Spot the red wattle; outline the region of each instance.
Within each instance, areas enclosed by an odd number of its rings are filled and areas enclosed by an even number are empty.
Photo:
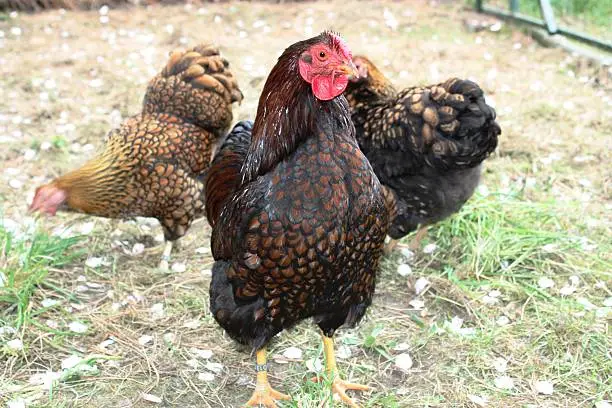
[[[316,76],[312,78],[311,86],[314,94],[318,99],[327,101],[333,99],[343,93],[348,84],[348,79],[346,75],[341,75],[337,76]]]

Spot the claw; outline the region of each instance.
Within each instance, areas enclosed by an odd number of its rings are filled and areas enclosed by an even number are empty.
[[[246,404],[246,406],[259,407],[273,408],[277,408],[276,401],[279,400],[289,400],[291,397],[275,390],[268,384],[260,388],[259,386],[258,386],[249,400]]]
[[[366,391],[370,390],[370,387],[365,385],[354,383],[347,382],[337,377],[332,381],[332,394],[338,396],[344,403],[353,408],[359,408],[360,406],[351,399],[346,393],[347,390]],[[310,380],[318,383],[324,381],[323,377],[315,377]]]

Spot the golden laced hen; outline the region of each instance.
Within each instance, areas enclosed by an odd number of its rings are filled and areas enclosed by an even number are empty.
[[[152,217],[158,219],[162,225],[166,242],[159,268],[167,269],[173,242],[184,235],[195,218],[203,215],[205,201],[203,183],[215,144],[228,132],[232,119],[232,103],[241,101],[243,96],[225,58],[221,57],[217,48],[209,45],[201,45],[185,52],[171,52],[169,60],[163,71],[151,80],[144,98],[142,112],[129,118],[117,129],[110,132],[102,151],[78,169],[69,172],[38,188],[29,209],[52,215],[59,210],[69,210],[107,218]]]
[[[389,235],[393,239],[386,251],[391,250],[399,239],[418,228],[440,221],[459,210],[472,195],[479,182],[482,162],[495,150],[501,130],[495,120],[496,116],[495,110],[486,104],[482,89],[472,81],[453,78],[437,85],[409,88],[398,92],[384,75],[364,56],[355,56],[354,61],[360,74],[350,82],[345,94],[348,99],[359,145],[371,164],[380,181],[384,186],[391,219]],[[414,247],[427,229],[422,228],[413,242]]]

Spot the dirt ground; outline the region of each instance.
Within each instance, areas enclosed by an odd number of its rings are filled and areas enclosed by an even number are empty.
[[[284,47],[329,27],[341,32],[356,54],[368,54],[399,87],[443,81],[450,76],[467,77],[480,83],[497,111],[503,133],[497,153],[486,162],[483,183],[490,192],[524,184],[528,200],[578,203],[579,214],[567,214],[585,221],[579,232],[599,242],[610,238],[610,147],[612,143],[612,90],[609,69],[594,67],[559,50],[543,48],[519,30],[505,25],[470,33],[466,20],[491,20],[455,5],[421,2],[355,1],[287,4],[234,3],[102,10],[89,12],[53,11],[32,15],[13,15],[0,22],[0,156],[4,165],[0,177],[0,197],[4,219],[19,224],[30,222],[25,212],[36,186],[83,162],[100,146],[106,133],[127,117],[138,112],[147,81],[164,66],[169,51],[203,42],[217,43],[230,62],[246,98],[236,110],[235,119],[253,119],[263,81]],[[156,272],[161,230],[155,220],[113,221],[64,214],[39,222],[44,230],[85,235],[78,260],[52,271],[48,280],[71,296],[62,307],[46,311],[40,321],[67,324],[72,318],[85,323],[88,330],[81,336],[60,336],[33,328],[26,352],[0,361],[0,402],[23,398],[28,407],[237,407],[249,398],[254,382],[253,358],[221,332],[208,312],[208,287],[211,264],[208,224],[202,220],[192,228],[173,257],[173,273],[164,276]],[[598,400],[610,398],[610,380],[601,380],[601,366],[576,371],[558,380],[555,393],[543,396],[532,384],[550,364],[532,341],[542,329],[535,320],[526,320],[519,335],[506,337],[494,323],[474,317],[474,302],[445,279],[429,277],[437,290],[423,295],[429,315],[413,304],[415,280],[440,263],[420,248],[410,263],[414,272],[408,278],[395,273],[401,256],[397,254],[384,262],[373,307],[359,328],[338,332],[341,370],[348,379],[369,383],[375,390],[356,397],[367,407],[593,407]],[[305,322],[272,342],[271,382],[294,396],[294,401],[281,406],[310,407],[329,406],[316,397],[322,391],[306,381],[322,357],[316,326]],[[62,362],[71,354],[94,357],[97,373],[54,385],[52,394],[33,383],[32,375],[61,369]],[[436,334],[436,323],[459,316],[487,334],[480,344]],[[502,354],[517,367],[514,389],[495,386],[498,376],[489,363]],[[601,332],[609,353],[608,321],[599,319],[584,331]],[[406,350],[414,360],[411,368],[402,371],[391,359]],[[34,305],[53,293],[47,288],[34,295]],[[132,254],[137,243],[157,249]],[[595,289],[602,299],[611,292]],[[301,353],[297,355],[286,348],[297,347]],[[432,231],[425,243],[435,242]],[[501,306],[490,315],[503,313]]]

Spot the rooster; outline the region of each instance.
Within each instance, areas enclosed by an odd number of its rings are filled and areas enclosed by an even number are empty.
[[[369,163],[358,147],[346,99],[342,95],[350,77],[356,73],[349,48],[337,34],[325,32],[318,36],[292,45],[284,51],[268,77],[261,95],[254,124],[240,122],[229,135],[212,162],[206,183],[207,218],[212,227],[211,245],[214,258],[210,291],[210,307],[215,319],[233,339],[256,350],[257,387],[247,405],[275,407],[275,400],[290,398],[271,388],[267,379],[266,346],[273,336],[303,319],[313,317],[322,331],[328,377],[332,380],[332,391],[353,407],[357,405],[345,394],[346,389],[366,390],[366,386],[344,382],[337,376],[332,337],[337,329],[344,324],[353,325],[361,319],[371,302],[375,283],[375,276],[388,227],[388,219],[382,189]]]
[[[501,130],[495,119],[495,110],[486,104],[482,89],[472,81],[453,78],[441,84],[425,87],[414,87],[398,92],[373,63],[363,56],[355,56],[354,61],[359,73],[348,85],[346,93],[359,144],[385,189],[385,194],[391,219],[389,234],[392,240],[385,252],[390,252],[398,240],[421,226],[411,246],[415,246],[426,231],[426,226],[439,221],[458,211],[471,196],[478,185],[481,173],[481,163],[495,150]]]
[[[184,235],[195,218],[203,215],[205,202],[203,194],[205,177],[215,145],[228,131],[232,120],[232,103],[241,101],[243,96],[232,73],[228,69],[228,63],[214,46],[200,45],[186,52],[175,51],[171,54],[165,69],[150,81],[144,99],[142,112],[130,118],[108,135],[103,151],[79,168],[37,188],[30,210],[52,215],[64,209],[107,218],[150,217],[157,218],[162,225],[166,242],[160,264],[160,269],[167,269],[173,242]]]

